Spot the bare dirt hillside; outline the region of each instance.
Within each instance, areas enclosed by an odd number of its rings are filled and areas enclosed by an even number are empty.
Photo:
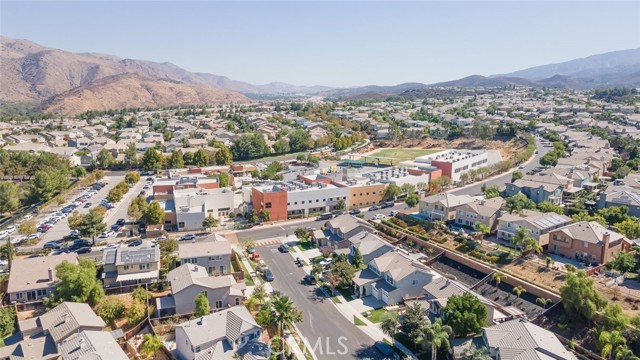
[[[200,85],[192,85],[164,80],[154,80],[134,74],[120,74],[93,81],[91,84],[74,89],[53,97],[46,104],[46,110],[58,114],[72,115],[91,110],[102,110],[138,107],[159,107],[173,105],[191,105],[225,103],[242,103],[251,102],[248,98],[237,92]]]

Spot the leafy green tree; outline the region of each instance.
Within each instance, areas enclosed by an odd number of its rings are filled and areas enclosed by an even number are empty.
[[[415,303],[415,304],[408,306],[400,321],[400,330],[409,337],[415,345],[421,343],[424,337],[423,331],[429,323],[429,320],[426,313],[419,304]]]
[[[133,301],[125,310],[125,314],[124,314],[127,319],[128,323],[132,325],[136,325],[140,323],[147,315],[147,309],[145,303],[138,301]]]
[[[512,174],[511,182],[515,182],[517,180],[522,178],[523,176],[522,172],[518,171],[514,171]]]
[[[143,217],[147,225],[155,225],[164,222],[165,216],[165,212],[161,205],[157,202],[152,202],[147,208],[144,213]]]
[[[140,180],[140,173],[133,171],[131,172],[126,173],[125,178],[125,182],[130,185],[132,185],[136,183]]]
[[[274,152],[278,154],[286,154],[290,152],[291,150],[289,145],[289,141],[285,138],[281,138],[274,143],[273,148]]]
[[[308,149],[312,146],[311,143],[311,137],[308,131],[301,129],[296,129],[290,133],[288,137],[289,139],[289,145],[292,152],[297,152],[304,151]]]
[[[49,296],[44,298],[44,303],[47,308],[50,309],[65,301],[81,302],[87,303],[92,306],[96,305],[104,298],[104,292],[101,281],[97,280],[97,267],[95,261],[86,259],[80,259],[79,264],[75,264],[65,261],[56,266],[56,277],[60,280],[53,293]]]
[[[412,208],[418,205],[419,201],[419,198],[417,194],[411,193],[413,194],[408,195],[405,201],[405,202],[409,208]]]
[[[153,147],[146,150],[143,156],[142,162],[142,166],[145,171],[153,171],[155,172],[163,167],[163,159],[162,155]]]
[[[18,227],[18,230],[19,234],[23,234],[23,235],[35,233],[37,229],[36,224],[34,220],[23,221]]]
[[[628,218],[621,222],[617,223],[614,225],[617,231],[621,233],[627,237],[631,239],[636,239],[640,238],[640,220],[633,218]]]
[[[15,307],[10,306],[0,308],[0,337],[4,338],[14,333],[15,332],[16,316]]]
[[[486,325],[487,313],[487,307],[479,301],[477,297],[466,291],[463,295],[453,295],[447,300],[447,304],[443,310],[445,320],[445,324],[450,326],[456,335],[465,337],[470,334],[476,334],[480,332],[482,327]]]
[[[203,149],[198,149],[194,154],[194,158],[193,160],[195,165],[200,166],[205,166],[208,164],[209,158],[208,160],[208,156],[206,153]]]
[[[492,282],[493,280],[496,284],[496,286],[499,286],[500,283],[507,278],[506,274],[505,274],[498,272],[494,272],[492,275]]]
[[[483,236],[489,235],[491,232],[491,228],[490,228],[486,225],[485,224],[480,222],[476,222],[474,226],[475,230]]]
[[[107,195],[106,199],[111,203],[115,203],[119,201],[123,198],[124,194],[120,188],[116,187],[115,187],[111,189]]]
[[[5,213],[11,213],[15,211],[19,208],[20,204],[20,200],[19,193],[17,186],[12,182],[6,181],[0,181],[0,214]]]
[[[78,230],[81,236],[88,237],[92,237],[95,245],[95,236],[106,230],[106,226],[103,222],[105,211],[104,207],[99,206],[90,209],[88,213],[83,215],[80,214],[76,211],[67,219],[70,229]]]
[[[230,150],[234,159],[241,160],[247,160],[262,157],[270,153],[270,149],[262,135],[258,133],[251,134],[243,134],[235,141]]]
[[[264,221],[270,221],[270,212],[265,209],[261,209],[259,213],[259,218],[263,220]]]
[[[633,253],[623,252],[619,252],[616,256],[608,265],[612,268],[623,273],[631,272],[636,268],[637,262],[636,258]]]
[[[469,348],[466,349],[462,355],[462,360],[493,360],[489,353],[488,349],[484,346],[479,347],[472,343]]]
[[[222,187],[226,187],[229,185],[230,177],[228,173],[225,173],[223,172],[218,175],[218,179],[220,184],[221,189]]]
[[[136,144],[132,142],[128,144],[124,152],[124,161],[128,168],[133,168],[137,167],[138,163],[138,159],[137,150],[135,145]]]
[[[48,171],[37,171],[31,180],[29,187],[31,196],[37,201],[45,201],[49,200],[62,190],[68,187],[69,182],[66,176],[62,171],[54,170]]]
[[[400,324],[398,314],[395,312],[390,312],[385,314],[380,324],[381,329],[385,335],[389,336],[393,340],[398,331],[398,328]]]
[[[617,360],[639,360],[640,358],[635,355],[633,351],[629,347],[625,346],[619,346],[615,349],[614,354],[614,359]]]
[[[630,324],[630,319],[624,312],[620,304],[616,303],[607,303],[602,313],[599,317],[598,326],[600,330],[613,331],[624,331]]]
[[[352,284],[353,278],[356,272],[356,267],[349,263],[349,262],[345,260],[343,261],[335,261],[331,264],[328,278],[333,286],[340,288],[347,288]]]
[[[545,201],[538,204],[537,205],[538,210],[542,212],[548,213],[549,212],[554,212],[561,215],[564,214],[564,210],[561,206],[557,205],[554,204],[548,201]]]
[[[138,286],[132,291],[131,296],[133,299],[135,301],[143,303],[147,303],[147,298],[148,300],[149,295],[147,291],[144,287],[140,286]]]
[[[535,240],[528,229],[520,227],[516,231],[516,233],[512,236],[510,240],[516,249],[520,249],[524,248],[525,245],[530,243],[532,238],[535,242]]]
[[[144,335],[142,344],[140,347],[140,353],[144,355],[146,359],[154,359],[155,355],[162,347],[162,340],[158,336],[148,333]]]
[[[597,211],[597,215],[602,216],[608,224],[614,224],[621,223],[629,219],[628,211],[628,207],[624,206],[614,206],[610,207],[604,208]]]
[[[207,229],[208,229],[209,232],[211,232],[211,229],[218,226],[219,224],[219,220],[215,218],[210,214],[204,219],[202,226]]]
[[[245,217],[251,224],[257,224],[259,220],[258,214],[256,210],[255,209],[251,209],[247,214]]]
[[[96,314],[104,320],[106,324],[111,324],[117,319],[121,318],[123,315],[125,310],[125,306],[124,302],[120,299],[116,297],[112,296],[107,296],[99,302],[96,308]]]
[[[134,220],[138,220],[143,217],[149,206],[144,195],[139,195],[132,201],[128,208],[127,215],[134,219]]]
[[[402,191],[400,187],[394,184],[391,184],[387,186],[383,195],[383,199],[386,200],[391,200],[395,201],[399,195],[400,196],[402,193]]]
[[[78,179],[86,176],[87,174],[86,169],[82,166],[76,166],[72,171],[72,175]]]
[[[195,316],[197,317],[201,317],[209,314],[211,310],[210,307],[209,301],[205,292],[200,292],[196,297],[194,301],[195,301]]]
[[[264,302],[264,300],[268,297],[268,293],[265,288],[264,284],[260,283],[254,287],[251,297],[256,299],[259,304],[265,303]]]
[[[442,176],[438,178],[431,181],[430,182],[429,187],[430,185],[430,192],[433,193],[438,192],[450,185],[452,182],[451,178],[447,176]]]
[[[437,351],[443,347],[448,350],[450,349],[450,338],[452,334],[452,330],[451,326],[443,325],[442,320],[443,319],[437,318],[433,324],[426,326],[425,331],[425,338],[431,345],[431,350],[432,360],[437,360]]]
[[[544,166],[553,166],[557,165],[558,160],[558,156],[556,152],[552,151],[544,155],[540,158],[540,164]]]
[[[344,210],[346,207],[346,201],[343,199],[339,199],[336,205],[336,209],[339,210]]]
[[[594,280],[587,276],[584,271],[568,272],[565,281],[565,285],[559,289],[565,311],[569,314],[579,316],[587,320],[591,320],[597,312],[601,310],[605,306],[606,302],[602,297],[594,285]]]
[[[499,186],[495,185],[492,185],[484,188],[483,192],[486,199],[490,199],[495,198],[500,196],[500,190]]]
[[[525,209],[536,209],[536,203],[528,198],[523,193],[519,193],[506,199],[506,208],[510,213],[514,213],[514,212],[518,213]]]
[[[367,265],[364,263],[364,259],[362,254],[359,248],[356,248],[353,255],[352,260],[352,265],[357,269],[362,269],[362,268]]]
[[[406,183],[401,186],[402,193],[407,195],[412,194],[414,194],[416,191],[417,190],[415,185],[407,183]]]
[[[167,164],[168,168],[173,169],[180,169],[185,167],[185,163],[182,154],[178,151],[174,150],[169,157],[168,161],[167,159]]]
[[[220,144],[217,151],[214,156],[216,165],[229,165],[233,162],[233,158],[232,154],[230,150],[226,145]]]
[[[105,149],[101,149],[96,157],[96,161],[95,165],[100,168],[108,168],[115,163],[115,160],[109,151]]]

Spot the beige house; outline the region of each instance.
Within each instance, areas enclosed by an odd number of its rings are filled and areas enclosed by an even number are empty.
[[[42,298],[51,294],[55,289],[59,281],[55,273],[56,266],[66,261],[74,264],[78,264],[78,256],[74,253],[51,256],[17,259],[13,260],[9,276],[9,282],[7,292],[11,303],[34,302],[41,302]]]
[[[137,247],[124,247],[113,249],[105,249],[103,255],[103,271],[102,278],[105,287],[124,286],[149,283],[155,282],[159,279],[160,257],[160,251],[158,247],[144,245]]]
[[[456,213],[458,208],[465,204],[471,203],[475,201],[473,197],[466,195],[455,195],[447,192],[443,192],[438,194],[426,197],[420,200],[419,205],[419,214],[431,221],[440,221],[451,222],[455,221]]]
[[[500,215],[500,210],[505,203],[504,199],[500,197],[496,197],[488,200],[477,200],[473,202],[464,204],[457,208],[455,216],[455,224],[461,226],[470,227],[474,227],[476,223],[481,223],[487,226],[493,232],[497,226],[497,220]]]
[[[502,240],[509,241],[516,233],[519,228],[523,228],[529,231],[532,236],[537,239],[541,246],[545,246],[549,244],[549,232],[569,224],[573,221],[569,217],[555,213],[546,213],[530,210],[524,210],[519,214],[511,214],[507,213],[498,218],[497,237]]]
[[[209,276],[206,268],[197,265],[189,264],[184,264],[173,270],[169,273],[167,278],[171,285],[173,301],[175,305],[175,313],[180,314],[189,314],[195,312],[195,297],[199,294],[204,292],[208,299],[211,308],[217,310],[239,305],[242,303],[244,296],[243,292],[245,288],[244,284],[238,284],[232,275],[213,276]]]
[[[227,239],[217,234],[215,234],[205,239],[180,242],[178,251],[181,264],[190,264],[197,265],[204,268],[208,274],[215,275],[229,274],[231,271],[231,265],[232,249]]]

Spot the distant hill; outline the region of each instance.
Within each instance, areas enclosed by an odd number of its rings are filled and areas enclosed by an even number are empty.
[[[103,110],[137,107],[149,107],[154,108],[172,105],[191,105],[225,103],[245,103],[251,100],[239,93],[203,85],[194,85],[166,80],[154,80],[135,74],[119,74],[95,80],[89,84],[52,97],[44,103],[45,110],[56,114],[72,115],[92,110],[104,111]]]
[[[367,85],[369,86],[346,88],[334,89],[321,92],[318,94],[332,98],[366,98],[367,94],[376,98],[382,98],[402,93],[409,90],[422,88],[428,85],[420,83],[404,83],[397,85],[389,86]]]
[[[511,85],[522,86],[537,86],[537,84],[531,81],[525,79],[514,77],[499,77],[491,78],[479,75],[473,75],[461,79],[433,84],[429,87],[503,87]]]

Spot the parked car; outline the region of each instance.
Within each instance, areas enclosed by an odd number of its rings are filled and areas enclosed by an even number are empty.
[[[369,211],[375,211],[381,209],[376,205],[371,206],[368,210]]]
[[[84,208],[88,208],[92,206],[92,203],[90,202],[86,202],[84,206]]]
[[[288,245],[284,244],[283,244],[278,247],[278,250],[283,253],[287,253],[290,252],[290,249]]]
[[[264,280],[269,282],[274,280],[274,278],[273,274],[271,270],[268,269],[263,272],[263,276]]]
[[[103,250],[111,249],[115,249],[119,247],[120,244],[114,243],[110,244],[109,244],[104,247]]]
[[[135,240],[133,241],[129,243],[128,242],[128,247],[136,247],[142,245],[142,241],[140,240]]]
[[[397,210],[393,210],[390,212],[390,216],[395,216],[400,212]]]
[[[76,250],[74,251],[78,254],[82,254],[89,253],[93,250],[92,249],[91,247],[83,247]]]
[[[50,242],[46,242],[43,246],[44,249],[60,249],[62,246],[60,242],[56,241],[48,241]]]
[[[125,224],[125,219],[121,218],[117,220],[116,223],[117,225],[122,226]]]
[[[333,262],[333,258],[329,258],[322,260],[319,264],[324,267],[326,267],[332,263]]]
[[[295,263],[299,266],[304,266],[304,262],[301,258],[298,257],[295,259]]]
[[[381,220],[386,218],[387,216],[383,214],[378,214],[374,215],[373,219],[376,220]]]
[[[183,236],[180,239],[180,241],[192,240],[195,239],[196,236],[193,234],[187,234]]]
[[[107,238],[111,236],[115,233],[113,230],[110,230],[106,231],[100,234],[99,238]]]
[[[349,212],[350,215],[356,215],[361,213],[361,210],[359,209],[351,209]]]
[[[10,226],[5,229],[8,233],[12,233],[16,231],[16,226],[12,225],[13,226]]]
[[[116,232],[120,229],[120,225],[116,224],[112,225],[110,229],[115,232]]]
[[[381,204],[380,208],[384,209],[385,208],[393,207],[395,205],[394,202],[390,201],[386,201]]]
[[[316,280],[315,276],[311,275],[312,274],[308,274],[304,276],[303,282],[310,285],[314,285],[317,284],[317,280]]]

